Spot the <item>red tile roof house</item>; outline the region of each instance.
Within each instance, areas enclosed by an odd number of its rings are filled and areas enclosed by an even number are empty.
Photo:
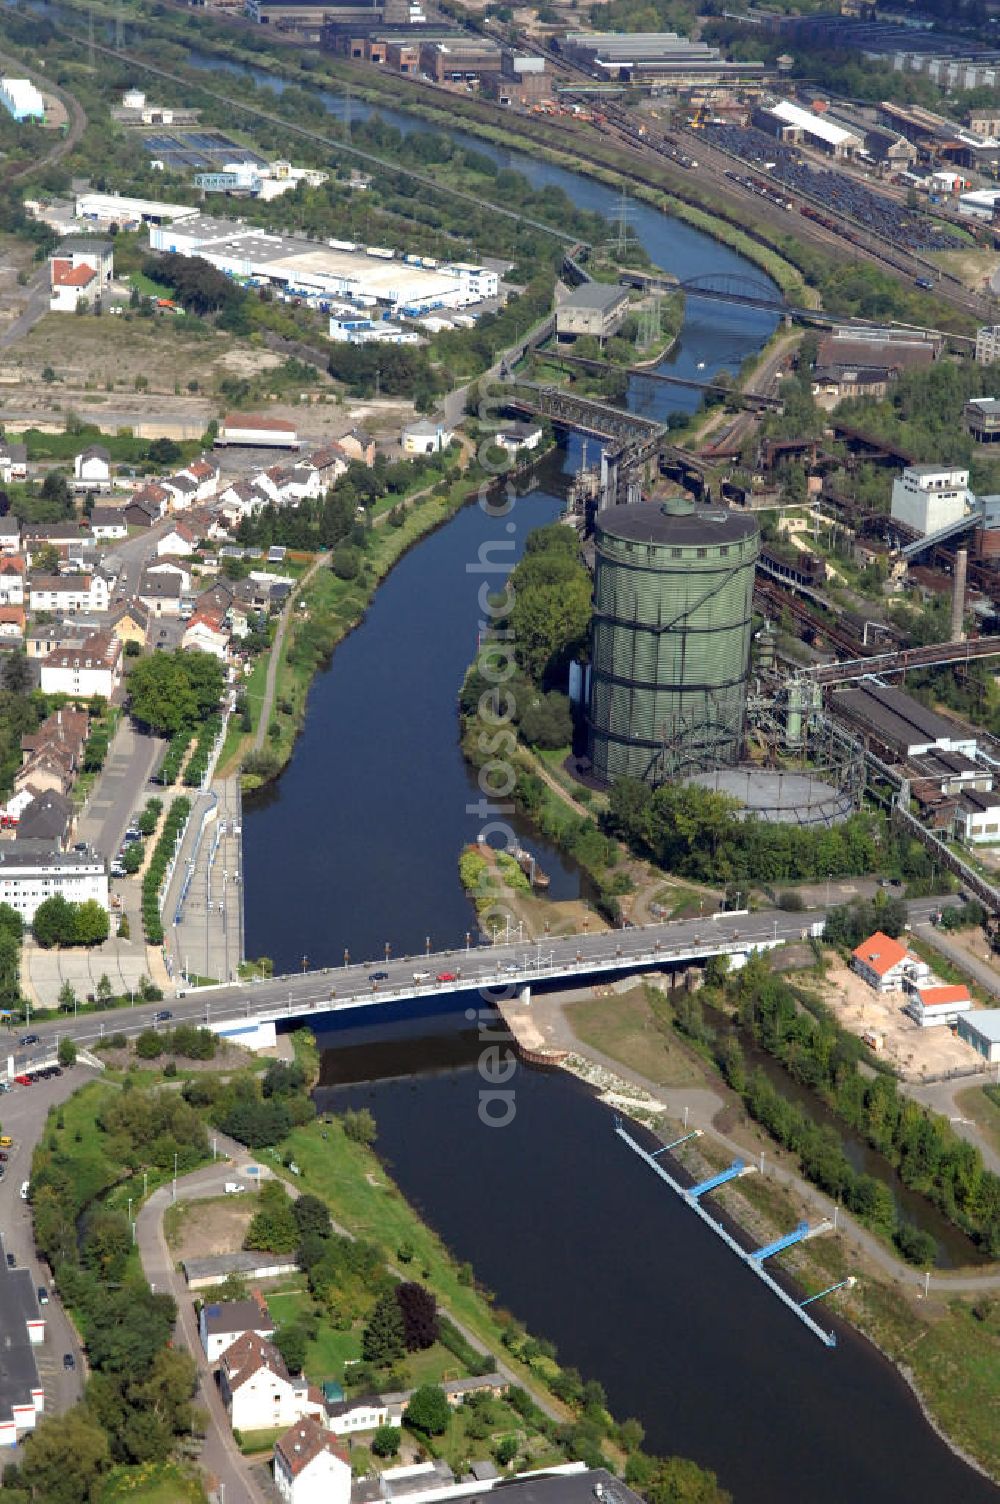
[[[958,1015],[972,1009],[973,1003],[967,988],[959,984],[934,984],[912,987],[910,999],[905,1006],[905,1011],[922,1027],[957,1024]]]
[[[243,1431],[266,1430],[297,1424],[307,1416],[325,1417],[325,1409],[322,1394],[303,1377],[291,1378],[278,1348],[255,1332],[244,1332],[221,1356],[219,1370],[219,1389],[233,1428]]]
[[[902,990],[909,981],[916,981],[929,974],[929,967],[910,954],[902,943],[880,932],[876,932],[858,946],[852,953],[851,966],[875,990],[881,992]]]
[[[82,262],[75,265],[70,258],[52,257],[50,265],[50,311],[74,312],[81,298],[90,305],[100,290],[98,275],[94,267]]]
[[[305,1419],[281,1436],[275,1443],[273,1469],[275,1489],[286,1504],[349,1504],[351,1493],[351,1469],[349,1455],[345,1445],[315,1420]]]

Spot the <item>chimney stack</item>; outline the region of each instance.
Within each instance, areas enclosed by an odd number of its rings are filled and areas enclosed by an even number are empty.
[[[951,626],[950,640],[954,642],[963,641],[965,636],[963,628],[966,591],[968,552],[967,548],[959,548],[956,553],[954,566]]]

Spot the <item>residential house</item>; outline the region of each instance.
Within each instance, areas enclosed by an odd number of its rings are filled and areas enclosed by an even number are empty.
[[[104,575],[95,573],[94,575],[65,576],[36,575],[29,580],[29,608],[32,613],[43,611],[72,614],[80,612],[105,612],[108,608],[112,589]]]
[[[181,581],[182,593],[187,593],[191,587],[191,570],[176,558],[166,557],[148,565],[145,572],[146,576],[175,576]]]
[[[80,648],[57,649],[41,662],[41,688],[44,693],[59,693],[88,698],[95,696],[110,700],[118,687],[121,677],[122,643],[111,632],[93,633]]]
[[[84,449],[74,457],[74,476],[73,489],[79,492],[106,492],[111,490],[111,459],[109,451],[103,446],[94,444]]]
[[[125,517],[128,525],[142,528],[151,526],[165,514],[170,500],[170,493],[162,486],[156,483],[148,483],[135,493],[125,508]]]
[[[18,645],[23,641],[26,625],[26,614],[24,606],[0,606],[0,644],[7,645],[13,644]]]
[[[134,601],[125,604],[112,614],[109,621],[110,631],[125,645],[133,641],[141,646],[145,643],[149,620],[147,612]]]
[[[18,841],[28,840],[49,843],[54,849],[65,850],[69,845],[75,833],[76,811],[72,798],[53,789],[44,792],[36,794],[20,814],[16,835]]]
[[[198,498],[198,482],[183,472],[166,478],[160,484],[169,494],[168,508],[169,512],[187,511],[194,505]]]
[[[126,538],[128,532],[124,508],[112,506],[94,506],[90,515],[90,531],[95,541],[108,541]]]
[[[79,543],[81,539],[81,529],[79,523],[75,522],[50,522],[24,523],[22,527],[23,552],[30,570],[33,565],[35,556],[41,547],[50,546],[56,549],[62,559],[66,558],[70,547]]]
[[[89,731],[90,719],[87,711],[60,707],[48,714],[34,732],[23,735],[20,742],[22,760],[25,764],[31,756],[46,747],[57,746],[68,750],[74,769],[81,758]]]
[[[271,1337],[276,1329],[262,1298],[218,1302],[208,1302],[202,1306],[199,1318],[199,1335],[207,1359],[213,1365],[237,1339],[250,1331],[264,1338]]]
[[[156,552],[158,557],[187,557],[194,553],[199,539],[197,529],[191,525],[190,521],[186,519],[175,524],[157,541]]]
[[[58,648],[81,646],[92,632],[98,629],[96,618],[80,617],[52,622],[36,622],[28,629],[25,640],[26,657],[33,660],[43,659]]]
[[[72,786],[77,763],[72,753],[64,747],[53,744],[41,747],[31,753],[17,770],[13,779],[15,791],[29,787],[34,795],[46,792],[66,793]]]
[[[854,949],[850,966],[877,992],[901,991],[908,981],[917,981],[929,974],[929,968],[915,957],[909,954],[905,945],[881,932],[875,932]]]
[[[363,429],[356,426],[338,440],[339,445],[349,460],[359,460],[370,467],[374,464],[376,446],[374,438]]]
[[[276,1491],[287,1504],[351,1504],[352,1473],[349,1453],[345,1447],[316,1420],[307,1417],[280,1437],[274,1445],[273,1464],[273,1478]]]
[[[295,1425],[307,1416],[323,1418],[324,1406],[321,1393],[309,1385],[305,1377],[292,1379],[278,1349],[256,1332],[244,1332],[221,1356],[219,1370],[219,1390],[233,1429],[243,1431],[268,1430]]]
[[[147,570],[141,576],[136,594],[137,601],[154,617],[180,615],[183,586],[181,577],[175,573],[153,573]]]
[[[221,471],[217,463],[204,455],[177,473],[181,476],[186,476],[195,482],[197,489],[195,499],[198,503],[210,500],[216,495]]]
[[[230,484],[220,493],[220,512],[233,520],[233,525],[237,525],[241,518],[258,512],[274,498],[262,483],[262,477],[258,476],[251,480],[241,480]]]
[[[0,517],[0,556],[7,556],[16,554],[20,551],[21,543],[21,525],[19,519],[8,512]]]
[[[397,1396],[386,1396],[371,1395],[349,1399],[326,1400],[327,1424],[330,1432],[337,1436],[360,1435],[374,1430],[383,1425],[400,1425],[405,1402]]]
[[[220,579],[195,599],[195,611],[224,617],[229,610],[235,598],[236,586]],[[240,586],[246,582],[239,582]]]
[[[335,484],[338,479],[346,472],[348,465],[348,456],[339,444],[334,443],[312,453],[308,461],[319,474],[322,488],[327,489]]]
[[[281,499],[294,506],[306,499],[317,499],[323,492],[324,488],[319,471],[309,461],[302,461],[286,469],[281,488]]]
[[[229,655],[230,633],[217,615],[201,612],[196,610],[187,623],[181,641],[182,648],[203,651],[217,657],[220,661],[227,662]]]
[[[401,438],[401,446],[405,455],[425,455],[439,452],[448,448],[454,438],[454,431],[441,420],[432,420],[420,419],[403,428]]]
[[[960,984],[943,984],[936,982],[929,985],[915,985],[910,990],[910,996],[904,1010],[922,1027],[927,1027],[957,1024],[959,1014],[973,1009],[973,1002],[967,988]]]
[[[25,565],[23,558],[16,555],[0,556],[0,606],[23,606],[25,601],[25,587],[24,583]]]
[[[0,439],[0,483],[7,484],[26,480],[28,472],[26,444],[5,439]]]
[[[50,310],[74,312],[81,299],[90,306],[94,305],[110,285],[113,277],[113,242],[92,236],[80,236],[64,241],[50,258]]]

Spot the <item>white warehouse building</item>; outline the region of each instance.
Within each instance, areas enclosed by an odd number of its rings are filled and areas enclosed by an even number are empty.
[[[289,295],[313,299],[346,298],[362,306],[384,305],[391,309],[416,313],[439,307],[460,308],[498,295],[499,274],[486,268],[463,263],[430,268],[418,262],[418,257],[398,258],[393,252],[374,247],[366,249],[349,244],[327,245],[297,237],[276,234],[243,223],[199,216],[170,225],[150,225],[150,248],[186,256],[200,256],[223,273],[252,285],[269,285]]]
[[[23,839],[0,843],[0,903],[7,903],[18,912],[26,923],[30,923],[41,903],[58,894],[73,904],[95,899],[106,911],[108,906],[108,876],[103,860],[90,851],[59,851],[45,840]]]

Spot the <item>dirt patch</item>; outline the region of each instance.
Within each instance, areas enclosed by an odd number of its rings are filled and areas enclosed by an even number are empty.
[[[905,1079],[918,1080],[968,1068],[974,1063],[974,1052],[945,1026],[922,1028],[902,1009],[907,998],[903,992],[877,993],[856,973],[842,963],[830,965],[823,980],[819,980],[812,974],[801,979],[829,1006],[841,1025],[861,1038],[870,1030],[872,1037],[881,1040],[879,1054],[899,1069]]]
[[[255,1058],[249,1051],[225,1041],[219,1041],[213,1060],[194,1060],[167,1052],[153,1060],[138,1059],[133,1049],[103,1048],[97,1052],[108,1068],[128,1072],[133,1065],[140,1069],[150,1069],[161,1070],[171,1060],[175,1063],[179,1074],[191,1072],[207,1072],[222,1074],[243,1068]],[[113,1033],[113,1028],[107,1031]]]
[[[216,364],[240,375],[251,377],[263,371],[280,367],[283,363],[283,358],[275,353],[255,348],[235,348],[223,354]]]
[[[223,1197],[181,1203],[181,1215],[174,1218],[167,1232],[169,1246],[179,1261],[217,1255],[239,1251],[256,1207],[251,1198]]]

